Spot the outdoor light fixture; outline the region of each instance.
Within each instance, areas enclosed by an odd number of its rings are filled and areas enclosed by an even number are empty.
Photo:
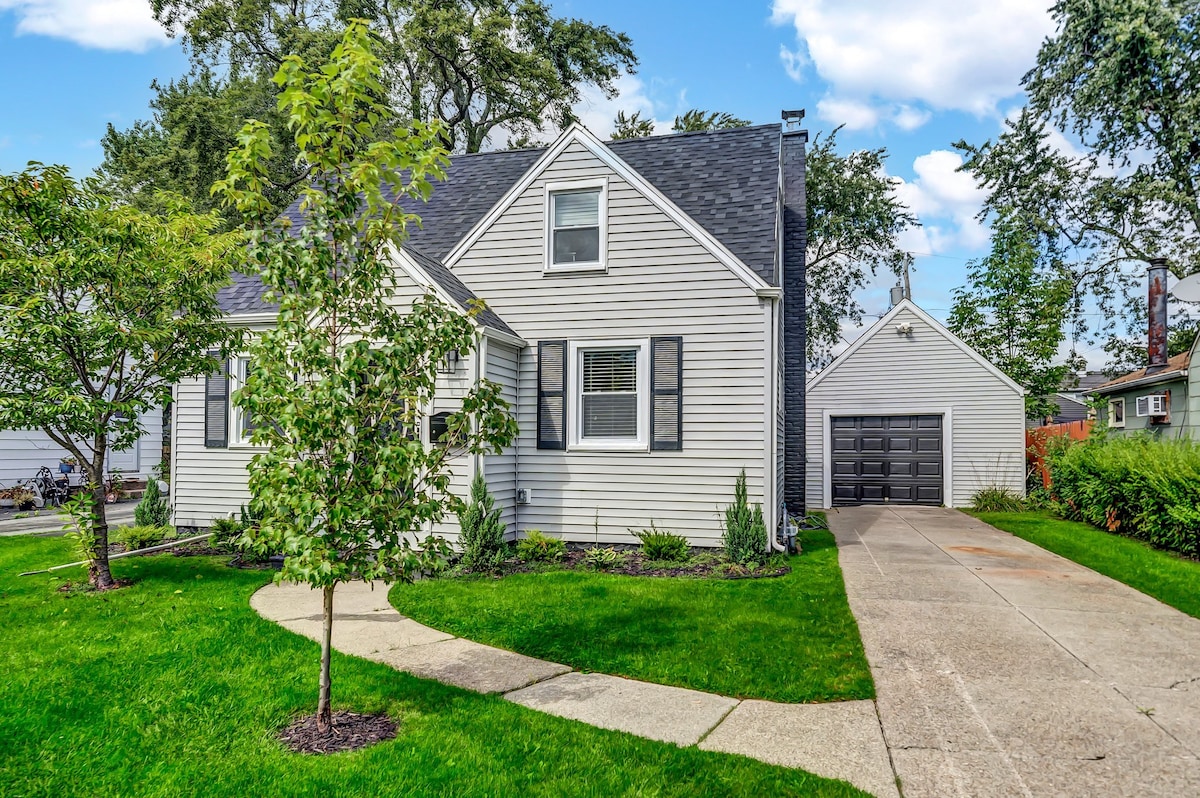
[[[456,349],[452,349],[447,352],[438,369],[439,373],[451,374],[455,372],[460,358],[459,352]]]

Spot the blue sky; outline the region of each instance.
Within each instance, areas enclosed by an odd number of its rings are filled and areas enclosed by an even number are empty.
[[[782,108],[806,108],[806,126],[815,133],[843,123],[842,147],[887,147],[890,173],[903,181],[899,191],[924,224],[904,238],[904,245],[917,256],[913,298],[938,318],[947,315],[951,290],[965,281],[966,262],[986,252],[987,232],[973,220],[981,195],[968,177],[954,171],[959,162],[949,145],[960,138],[980,142],[999,133],[1004,116],[1020,105],[1019,77],[1032,65],[1039,42],[1053,30],[1044,0],[908,0],[763,0],[731,2],[716,0],[557,0],[554,11],[629,33],[641,63],[636,75],[623,78],[617,100],[590,95],[578,108],[582,118],[596,133],[605,134],[616,110],[641,111],[667,128],[675,114],[692,107],[726,111],[758,123],[777,122]],[[30,160],[67,164],[78,175],[88,174],[103,158],[99,143],[108,122],[123,128],[149,115],[150,82],[178,77],[188,69],[185,55],[154,23],[145,0],[0,0],[0,134],[0,171],[13,172]],[[890,278],[882,277],[860,297],[870,312],[883,311]]]

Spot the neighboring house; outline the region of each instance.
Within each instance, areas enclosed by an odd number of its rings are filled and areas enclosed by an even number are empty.
[[[829,507],[851,504],[908,504],[968,506],[974,493],[983,488],[1004,487],[1023,495],[1025,488],[1025,434],[1024,389],[909,300],[902,300],[807,384],[807,501],[810,506]]]
[[[1116,434],[1150,433],[1155,435],[1174,438],[1189,436],[1200,440],[1200,373],[1190,367],[1195,350],[1194,344],[1192,350],[1170,357],[1161,368],[1147,367],[1117,378],[1095,389],[1094,394],[1103,398],[1099,412],[1099,423]]]
[[[575,124],[547,148],[457,156],[427,204],[408,203],[423,219],[395,259],[401,309],[424,291],[464,308],[475,296],[486,301],[490,310],[476,318],[480,346],[441,375],[420,436],[428,446],[436,437],[440,414],[457,409],[462,392],[481,376],[501,384],[521,429],[516,444],[499,455],[461,458],[453,462],[453,490],[463,497],[474,474],[482,470],[512,532],[537,529],[578,542],[635,543],[632,532],[654,525],[686,535],[693,545],[720,545],[722,508],[732,500],[735,479],[744,468],[751,496],[774,526],[782,499],[798,512],[803,502],[804,281],[804,132],[773,125],[607,143]],[[172,448],[174,519],[178,526],[204,528],[249,500],[246,467],[255,450],[244,442],[243,422],[227,400],[246,368],[244,359],[233,359],[229,373],[177,385]],[[273,323],[274,310],[262,302],[258,278],[238,275],[220,299],[232,322],[257,330]],[[433,529],[453,539],[458,530],[455,518]],[[293,225],[304,224],[293,206]]]
[[[54,443],[47,435],[37,430],[0,430],[0,488],[33,478],[41,467],[46,466],[57,476],[60,459],[69,456],[66,450]],[[163,459],[163,412],[156,409],[143,415],[141,421],[143,434],[135,445],[126,450],[109,452],[106,468],[108,472],[120,471],[124,478],[142,480],[148,478]],[[78,483],[78,469],[71,479],[73,485]]]
[[[1091,417],[1091,411],[1088,405],[1088,394],[1109,381],[1109,377],[1103,373],[1090,371],[1077,375],[1068,375],[1063,381],[1059,391],[1049,397],[1059,406],[1058,413],[1041,421],[1028,421],[1027,426],[1033,427],[1057,423],[1067,423],[1085,420]]]
[[[1093,393],[1102,400],[1099,415],[1099,423],[1116,434],[1149,433],[1159,437],[1178,438],[1189,437],[1200,439],[1200,370],[1190,368],[1200,336],[1187,352],[1168,357],[1168,267],[1165,258],[1151,259],[1148,274],[1148,313],[1147,366],[1101,385]]]

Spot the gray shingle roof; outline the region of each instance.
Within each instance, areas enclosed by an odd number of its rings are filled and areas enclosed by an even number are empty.
[[[403,250],[411,256],[430,278],[434,281],[464,310],[469,310],[471,300],[478,300],[477,296],[439,261],[424,254],[407,244]],[[519,337],[490,307],[486,307],[476,318],[480,324]]]
[[[776,124],[726,130],[652,137],[606,143],[619,156],[768,283],[775,284],[776,226],[780,125]],[[444,278],[454,281],[454,291],[471,292],[440,263],[451,250],[543,154],[544,148],[457,155],[447,170],[446,179],[436,184],[428,203],[405,199],[404,208],[421,216],[422,226],[412,228],[405,249],[417,253],[433,263],[430,276],[457,299]],[[223,288],[218,298],[223,309],[232,315],[274,309],[261,301],[262,284],[254,277],[234,273],[232,285]],[[296,230],[303,224],[296,202],[284,212]]]
[[[772,124],[721,131],[682,134],[609,142],[611,149],[769,284],[775,285],[776,223],[778,192],[780,125]]]

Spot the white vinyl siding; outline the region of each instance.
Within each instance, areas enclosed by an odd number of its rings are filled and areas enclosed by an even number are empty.
[[[505,448],[500,454],[489,454],[484,456],[484,475],[497,506],[502,511],[501,518],[506,525],[509,536],[514,536],[517,523],[516,495],[518,458],[516,445]],[[486,378],[501,386],[501,395],[515,414],[518,400],[518,351],[514,348],[490,339],[487,343]]]
[[[231,448],[205,448],[204,443],[204,380],[187,380],[176,387],[177,402],[175,409],[176,437],[173,491],[176,525],[206,527],[215,519],[235,514],[250,500],[247,469],[256,449],[235,445]],[[438,373],[436,395],[424,412],[421,427],[421,440],[428,441],[428,416],[440,412],[461,410],[461,399],[475,379],[475,353],[468,353],[460,357],[453,373]],[[463,498],[469,496],[469,486],[473,473],[473,457],[460,455],[450,462],[451,492]],[[424,291],[400,272],[393,303],[405,310]],[[450,515],[431,530],[453,540],[458,534],[457,517]]]
[[[957,346],[944,330],[934,329],[910,309],[902,309],[889,324],[874,328],[869,339],[806,392],[806,499],[810,508],[826,507],[824,485],[826,476],[825,459],[829,433],[825,426],[825,416],[940,414],[949,410],[948,446],[942,455],[951,480],[946,502],[953,507],[969,506],[972,495],[983,487],[1001,486],[1025,494],[1024,399],[1013,388]],[[905,323],[913,325],[911,335],[896,334],[896,326]]]
[[[745,468],[752,501],[763,501],[764,465],[765,316],[760,301],[746,284],[676,223],[578,143],[570,145],[453,266],[454,272],[530,344],[520,355],[519,486],[532,490],[532,503],[516,508],[519,530],[537,529],[580,542],[636,543],[629,530],[647,528],[650,523],[685,535],[696,545],[720,545],[720,510],[730,501],[738,471]],[[537,340],[566,340],[589,346],[608,340],[647,339],[657,335],[683,337],[683,450],[618,452],[536,449]],[[545,185],[571,181],[607,179],[607,273],[556,274],[546,269]]]
[[[0,487],[8,487],[20,481],[31,480],[44,465],[57,477],[60,459],[69,455],[67,451],[55,443],[40,430],[0,430]],[[135,445],[127,450],[109,453],[108,470],[120,469],[126,479],[147,479],[162,459],[163,446],[162,423],[162,409],[156,408],[142,415],[141,422],[143,433]],[[71,484],[79,484],[79,468],[70,477]]]

